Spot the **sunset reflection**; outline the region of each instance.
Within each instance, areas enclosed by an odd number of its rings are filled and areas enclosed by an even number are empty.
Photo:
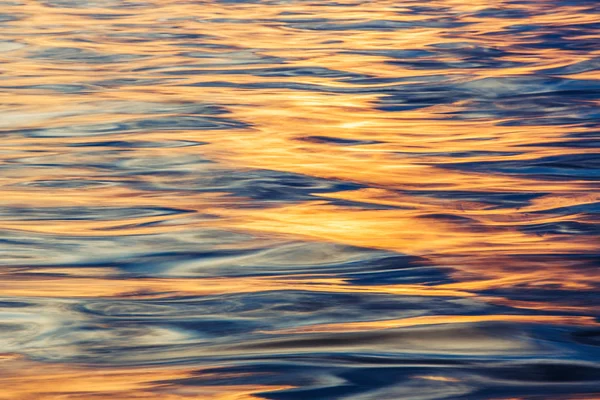
[[[599,245],[598,122],[599,90],[598,3],[584,0],[499,1],[327,1],[21,0],[2,2],[0,13],[1,90],[0,195],[0,372],[1,400],[115,399],[292,400],[303,399],[423,399],[599,399],[598,254]]]

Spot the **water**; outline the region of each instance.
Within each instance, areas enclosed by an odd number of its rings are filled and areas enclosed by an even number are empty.
[[[360,400],[427,399],[600,399],[599,258],[600,7],[596,1],[576,0],[466,1],[337,1],[13,0],[0,3],[1,184],[0,199],[0,398],[14,400],[162,399],[275,400],[336,399]]]

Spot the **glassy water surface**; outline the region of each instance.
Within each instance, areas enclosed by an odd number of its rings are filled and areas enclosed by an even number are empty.
[[[161,399],[272,400],[600,399],[599,257],[600,5],[592,0],[434,1],[342,0],[338,1],[12,0],[0,2],[0,181],[0,398],[13,400]]]

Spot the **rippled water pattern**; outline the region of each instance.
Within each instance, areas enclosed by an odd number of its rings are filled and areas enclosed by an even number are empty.
[[[599,257],[600,253],[600,4],[595,0],[404,0],[219,0],[9,0],[0,2],[0,182],[0,400],[166,399],[271,400],[600,399]]]

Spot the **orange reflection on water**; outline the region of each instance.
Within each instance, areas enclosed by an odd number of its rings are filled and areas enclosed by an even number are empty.
[[[527,160],[582,151],[576,148],[553,148],[542,145],[559,141],[566,133],[585,132],[585,127],[563,125],[499,126],[500,120],[451,121],[441,114],[462,109],[464,104],[441,105],[397,114],[381,112],[373,107],[380,95],[331,93],[266,88],[249,90],[234,87],[242,83],[299,82],[329,88],[350,88],[358,85],[321,77],[262,77],[251,74],[227,75],[222,72],[248,70],[247,64],[220,66],[229,57],[222,50],[204,49],[215,56],[223,52],[223,58],[205,58],[203,67],[194,67],[195,60],[174,56],[175,41],[166,37],[146,42],[130,41],[164,16],[176,22],[164,22],[165,27],[207,36],[206,42],[236,47],[252,33],[252,45],[264,56],[284,56],[287,66],[306,67],[320,66],[356,73],[367,73],[380,78],[435,75],[441,70],[424,70],[386,63],[390,58],[375,54],[358,57],[343,48],[359,51],[384,49],[405,50],[456,42],[437,27],[419,27],[391,31],[349,30],[341,38],[338,32],[288,27],[282,13],[317,14],[342,23],[376,20],[404,22],[425,21],[428,16],[407,13],[408,9],[392,1],[350,2],[352,8],[314,4],[275,4],[265,7],[243,4],[161,2],[125,15],[110,11],[121,25],[115,32],[111,23],[88,16],[96,12],[108,13],[102,7],[79,10],[52,7],[28,0],[21,5],[6,7],[28,17],[7,27],[7,33],[28,34],[21,39],[32,49],[73,45],[73,38],[63,33],[85,28],[91,29],[93,41],[77,42],[77,48],[111,54],[135,54],[141,58],[130,61],[128,69],[185,67],[212,71],[208,74],[176,76],[177,85],[128,87],[89,94],[61,94],[60,104],[51,93],[33,89],[5,94],[9,111],[31,116],[13,126],[36,128],[123,120],[123,114],[106,109],[101,114],[90,112],[98,101],[192,101],[198,99],[199,89],[187,85],[226,79],[233,87],[201,88],[206,99],[226,104],[233,117],[250,124],[253,129],[210,132],[174,131],[179,139],[209,141],[200,151],[211,159],[236,168],[261,168],[360,183],[368,187],[357,191],[320,194],[324,199],[338,199],[401,207],[408,209],[367,211],[341,208],[318,202],[260,210],[237,208],[243,203],[214,194],[186,196],[164,193],[160,197],[121,188],[63,191],[32,198],[33,189],[3,189],[3,202],[8,205],[46,206],[91,205],[108,198],[111,205],[160,205],[210,213],[226,218],[217,222],[201,221],[140,228],[144,224],[156,223],[173,217],[135,219],[135,226],[117,222],[75,221],[38,222],[4,221],[3,228],[58,234],[110,234],[117,228],[121,234],[153,233],[198,226],[223,226],[306,236],[311,238],[386,249],[428,257],[435,263],[450,264],[458,270],[485,283],[453,284],[452,289],[480,290],[489,286],[533,282],[585,288],[593,277],[566,273],[563,260],[537,275],[539,264],[521,261],[525,254],[575,254],[594,251],[598,246],[591,238],[553,235],[538,236],[517,231],[523,224],[586,220],[586,215],[530,214],[563,206],[587,204],[598,200],[589,181],[549,180],[438,168],[456,158],[443,153],[480,151],[499,153],[470,157],[468,161]],[[30,59],[22,48],[8,57],[5,71],[12,84],[67,84],[76,76],[80,83],[130,74],[118,64],[84,65]],[[528,43],[529,38],[506,34],[504,29],[520,22],[520,18],[481,18],[473,14],[489,7],[489,2],[466,3],[446,0],[431,3],[464,14],[470,43],[510,48]],[[514,61],[536,60],[528,66],[509,68],[481,67],[469,71],[476,77],[515,76],[586,60],[591,56],[556,47],[506,59]],[[402,194],[396,190],[544,193],[523,209],[497,209],[480,202]],[[36,152],[79,161],[64,144],[84,144],[97,138],[11,140],[2,144],[10,154],[5,161],[14,161]],[[594,23],[594,16],[577,6],[566,6],[545,14],[545,3],[521,5],[521,9],[531,13],[528,23],[556,25]],[[74,179],[95,173],[86,168],[45,167],[3,177],[6,186],[34,179]],[[197,147],[136,150],[132,157],[160,156],[167,153],[182,156],[198,153]],[[347,147],[303,140],[317,136],[370,141],[374,143]],[[429,218],[430,214],[448,214],[471,218],[471,223]],[[138,140],[163,140],[164,133],[142,132],[135,135]],[[574,74],[579,79],[596,78],[596,71]],[[484,34],[501,33],[502,44]],[[449,76],[466,72],[459,69],[442,70]],[[277,18],[277,24],[249,23]],[[500,1],[495,6],[510,9],[510,4]],[[520,262],[519,271],[505,265]],[[372,90],[387,84],[367,84]],[[133,112],[126,119],[144,116]]]
[[[183,279],[172,278],[166,279],[115,279],[83,277],[71,277],[67,280],[65,275],[57,277],[38,278],[34,275],[22,276],[8,275],[6,280],[0,279],[0,287],[5,295],[18,297],[99,298],[105,297],[116,298],[131,298],[132,296],[144,298],[158,298],[176,295],[191,296],[201,296],[281,290],[306,290],[318,292],[361,293],[385,293],[410,296],[431,296],[472,297],[471,293],[459,290],[440,288],[423,285],[394,285],[356,286],[346,284],[345,279],[335,278],[302,277],[286,278],[207,278]],[[49,269],[40,273],[56,273],[60,271]]]
[[[528,254],[575,254],[595,251],[598,245],[589,237],[527,234],[517,230],[523,224],[586,220],[586,215],[530,214],[562,206],[587,204],[599,200],[590,181],[550,180],[440,168],[455,159],[452,152],[498,152],[470,157],[468,161],[529,160],[550,156],[581,153],[580,148],[554,148],[543,145],[559,141],[567,133],[586,132],[586,127],[566,125],[500,126],[504,120],[448,120],[444,114],[467,106],[461,102],[390,114],[374,108],[385,83],[361,84],[373,93],[335,93],[264,88],[244,89],[235,85],[281,82],[311,84],[328,89],[345,89],[362,86],[327,77],[273,77],[253,75],[251,68],[277,67],[279,63],[220,65],[230,59],[226,50],[206,48],[202,66],[196,67],[197,59],[178,57],[176,40],[167,37],[146,41],[133,40],[160,20],[162,28],[206,36],[206,43],[237,48],[250,37],[258,55],[284,58],[286,67],[324,67],[382,78],[421,77],[443,73],[449,76],[470,73],[469,78],[523,75],[588,59],[598,51],[586,54],[565,48],[540,49],[505,57],[510,61],[536,61],[520,67],[497,68],[493,65],[469,69],[422,69],[388,63],[389,57],[376,54],[358,56],[353,52],[385,49],[408,50],[464,40],[474,45],[489,45],[508,49],[530,43],[531,37],[508,34],[506,28],[522,22],[522,18],[484,18],[475,14],[490,7],[490,2],[434,1],[431,6],[446,7],[471,25],[458,37],[448,37],[445,28],[416,26],[395,30],[347,30],[343,32],[296,28],[287,15],[319,15],[342,25],[375,20],[409,23],[429,20],[429,16],[411,13],[408,7],[392,1],[348,2],[348,6],[287,3],[258,7],[252,4],[231,4],[163,1],[125,13],[93,6],[75,10],[28,0],[19,5],[7,5],[5,11],[27,16],[6,26],[7,34],[16,34],[27,47],[9,54],[4,67],[5,75],[12,85],[67,84],[75,79],[93,89],[97,80],[133,76],[132,70],[149,69],[148,78],[164,78],[158,73],[185,67],[211,71],[207,74],[175,75],[163,85],[143,84],[81,94],[60,93],[60,102],[51,92],[33,88],[4,93],[5,110],[28,118],[7,124],[21,129],[128,120],[145,115],[131,110],[126,116],[109,108],[96,113],[98,102],[191,102],[199,98],[225,104],[234,118],[252,125],[251,129],[199,132],[182,130],[171,133],[180,139],[208,141],[204,147],[136,150],[132,157],[201,154],[235,168],[262,168],[359,183],[368,187],[357,191],[320,194],[324,199],[339,199],[408,208],[395,210],[353,210],[316,202],[254,210],[241,207],[242,202],[214,194],[186,196],[179,193],[163,193],[159,196],[117,187],[97,190],[66,190],[35,197],[36,189],[3,188],[4,205],[42,206],[93,205],[106,199],[112,205],[156,205],[208,212],[225,218],[218,222],[200,221],[141,229],[140,225],[161,222],[168,217],[137,219],[134,226],[119,222],[75,221],[38,222],[3,221],[3,228],[57,234],[109,234],[117,228],[120,234],[155,233],[195,226],[222,226],[282,233],[420,255],[469,273],[488,283],[456,283],[451,287],[478,290],[494,284],[509,285],[535,281],[584,289],[593,277],[565,273],[564,260],[537,275],[539,264],[524,262],[518,271],[508,266]],[[2,145],[8,154],[3,161],[13,163],[36,152],[81,163],[86,155],[71,155],[67,144],[84,144],[98,138],[74,137],[65,138],[7,139]],[[544,193],[523,209],[497,208],[475,201],[401,194],[397,190]],[[594,22],[595,16],[576,4],[553,8],[542,2],[519,5],[520,10],[530,12],[528,23],[557,27]],[[102,54],[140,56],[127,62],[127,69],[118,63],[87,64],[27,58],[29,52],[48,47],[75,46]],[[90,168],[45,166],[21,172],[15,169],[2,182],[9,186],[37,179],[73,179],[98,174]],[[347,147],[304,140],[316,136],[369,141],[374,143]],[[226,79],[233,87],[199,88],[190,85]],[[139,132],[137,140],[163,140],[164,132]],[[442,213],[470,218],[472,222],[457,222],[428,216]],[[572,75],[580,80],[597,78],[596,70]],[[68,34],[86,28],[86,42]],[[499,0],[493,6],[509,10],[513,5]],[[230,75],[225,72],[249,70],[246,74]],[[100,12],[112,19],[92,18]],[[147,176],[148,182],[161,179]],[[130,137],[115,135],[114,140]]]
[[[442,265],[449,265],[459,270],[458,279],[463,276],[476,281],[451,284],[446,287],[474,290],[522,283],[554,284],[566,287],[572,286],[579,289],[591,288],[598,276],[591,270],[589,275],[582,274],[568,275],[568,267],[578,261],[559,260],[551,264],[546,261],[530,261],[521,259],[524,254],[555,254],[593,252],[597,247],[594,238],[565,238],[549,235],[545,236],[527,235],[509,227],[498,228],[477,225],[475,229],[450,221],[428,220],[424,211],[386,210],[367,211],[333,206],[320,203],[302,205],[263,211],[249,217],[244,215],[238,225],[234,222],[234,227],[305,235],[309,237],[362,246],[392,250],[426,257]],[[540,266],[546,267],[540,272]]]
[[[585,99],[571,107],[562,101],[571,91],[552,79],[598,80],[598,70],[585,65],[600,55],[599,49],[577,46],[595,36],[587,26],[597,23],[597,16],[582,5],[545,1],[528,2],[443,0],[398,2],[393,0],[324,2],[230,2],[209,1],[83,2],[26,0],[2,4],[1,25],[2,74],[0,142],[2,229],[11,253],[30,238],[35,258],[16,254],[0,274],[0,293],[13,301],[137,301],[286,292],[450,298],[510,308],[515,314],[441,315],[338,322],[319,320],[287,329],[262,330],[270,334],[341,333],[421,326],[474,324],[490,322],[587,327],[596,325],[591,316],[598,309],[588,301],[552,295],[554,290],[593,294],[600,281],[589,260],[598,250],[597,236],[575,229],[599,221],[587,207],[600,201],[597,181],[582,174],[568,174],[546,160],[598,156],[598,148],[583,141],[592,131],[588,108],[599,106],[597,99]],[[210,229],[257,235],[240,250],[267,248],[281,239],[336,243],[419,257],[410,267],[430,266],[448,271],[448,279],[434,283],[355,283],[338,272],[271,276],[206,277],[202,275],[140,276],[119,269],[128,261],[114,245],[123,239],[158,236],[157,242],[142,248],[148,253],[184,251],[158,241],[165,237]],[[181,399],[248,400],[262,397],[257,393],[291,386],[238,385],[183,386],[177,380],[193,378],[198,366],[104,368],[35,362],[8,356],[0,366],[0,399]],[[319,190],[293,199],[256,196],[254,182],[247,187],[229,177],[269,170],[344,184],[344,189]],[[63,264],[33,245],[63,239],[73,241],[56,247],[63,253],[82,252],[72,242],[113,238],[96,256]],[[297,346],[302,354],[311,351],[294,342],[280,349],[250,338],[250,344],[224,345],[221,355],[276,354]],[[513,337],[498,337],[498,342],[482,340],[477,354],[483,357],[502,347],[518,354],[524,347]],[[156,366],[175,356],[206,358],[212,349],[181,347],[156,354]],[[436,345],[451,355],[464,355],[470,345],[468,337],[452,348],[453,338],[441,337]],[[431,373],[414,377],[422,381],[457,382],[461,380]],[[512,294],[529,290],[550,294],[521,299]],[[508,195],[530,197],[527,201],[493,201]],[[130,257],[150,271],[154,258],[136,260],[137,253]],[[260,183],[268,189],[284,178],[269,177]],[[556,32],[556,46],[543,41]],[[87,218],[77,218],[81,210],[91,209]],[[137,352],[130,360],[148,362]],[[333,346],[352,351],[352,343]],[[204,246],[205,237],[193,239]]]
[[[590,326],[597,325],[593,317],[549,316],[495,315],[464,316],[462,315],[448,315],[446,316],[431,316],[406,318],[398,320],[392,320],[361,322],[338,324],[332,324],[314,325],[307,327],[302,327],[272,332],[267,332],[274,334],[291,334],[306,333],[329,332],[346,332],[365,331],[429,325],[443,324],[484,322],[495,321],[512,321],[545,324],[543,323]]]
[[[178,387],[176,381],[192,378],[203,371],[178,367],[165,368],[145,367],[112,369],[108,368],[95,368],[88,366],[72,366],[61,368],[50,368],[45,364],[28,361],[10,355],[0,356],[0,366],[3,372],[0,376],[0,383],[3,389],[0,398],[4,400],[27,400],[38,399],[59,400],[63,399],[74,400],[87,400],[91,398],[110,399],[156,399],[175,400],[190,399],[223,400],[250,400],[261,399],[255,393],[279,390],[289,388],[284,386],[257,386],[246,385],[229,386],[223,385],[215,386],[207,385],[199,387]],[[203,374],[204,378],[211,375]]]

